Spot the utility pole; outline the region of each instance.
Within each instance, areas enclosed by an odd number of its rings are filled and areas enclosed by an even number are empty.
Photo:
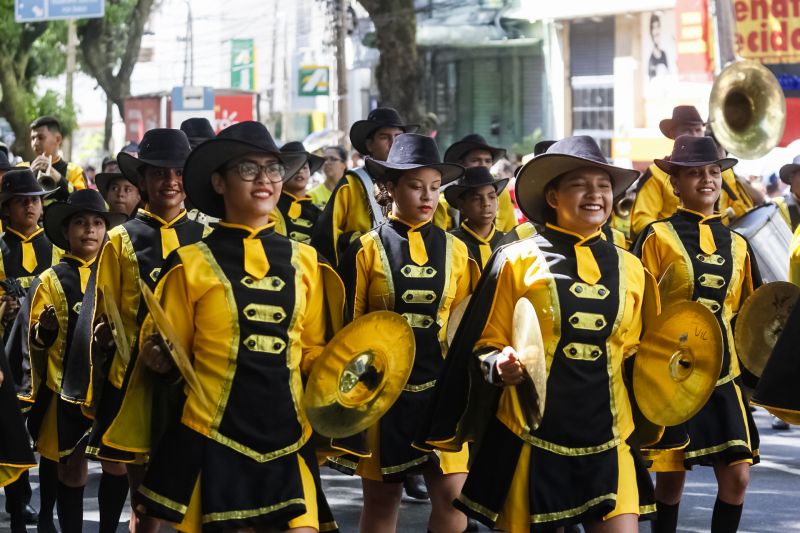
[[[77,37],[76,24],[74,19],[69,19],[67,23],[67,31],[68,29],[67,42],[66,71],[66,82],[65,101],[68,108],[72,108],[73,102],[73,88],[74,74],[76,70],[76,57]],[[72,159],[72,138],[64,140],[63,146],[64,158],[68,161]]]
[[[709,7],[714,33],[713,38],[715,45],[714,55],[715,63],[715,74],[717,74],[729,64],[736,61],[735,46],[735,20],[733,10],[733,2],[716,0],[709,1]]]
[[[347,100],[348,96],[347,85],[347,73],[345,53],[345,40],[347,33],[347,4],[348,0],[333,0],[335,3],[335,48],[337,80],[337,109],[338,129],[343,132],[348,132],[348,123]]]
[[[183,84],[185,86],[194,86],[193,69],[194,64],[193,41],[193,23],[190,0],[186,0],[187,10],[187,25],[185,41],[184,69]]]

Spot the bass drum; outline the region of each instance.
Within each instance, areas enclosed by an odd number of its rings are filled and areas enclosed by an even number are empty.
[[[748,240],[764,283],[776,281],[788,281],[789,257],[789,251],[792,239],[792,233],[782,216],[777,205],[773,203],[767,203],[751,210],[731,224],[730,228],[740,234]]]

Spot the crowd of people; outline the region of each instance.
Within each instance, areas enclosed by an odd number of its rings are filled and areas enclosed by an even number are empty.
[[[652,520],[653,532],[676,532],[686,471],[695,466],[712,466],[719,485],[710,531],[724,533],[738,530],[751,466],[759,462],[759,436],[749,407],[732,332],[736,313],[761,282],[749,243],[727,225],[767,199],[732,171],[737,161],[724,153],[695,107],[679,106],[660,128],[675,146],[644,173],[610,164],[592,138],[579,136],[538,143],[513,177],[492,173],[508,155],[475,132],[444,150],[387,106],[352,124],[349,140],[364,162],[351,168],[345,146],[328,146],[315,155],[297,141],[278,146],[262,123],[242,122],[215,133],[206,119],[189,119],[178,129],[152,129],[134,146],[106,159],[93,177],[60,157],[61,130],[56,118],[42,116],[30,125],[34,161],[13,166],[0,150],[1,287],[5,357],[0,357],[0,480],[14,533],[34,522],[43,533],[55,532],[54,507],[62,533],[81,532],[88,460],[103,465],[99,491],[100,533],[114,532],[130,494],[132,532],[158,531],[165,522],[182,531],[336,531],[336,509],[328,506],[320,479],[320,464],[362,478],[361,532],[395,531],[403,493],[432,502],[428,530],[436,533],[475,530],[474,520],[501,531],[637,531],[639,520]],[[652,290],[671,267],[683,301],[697,301],[711,310],[723,334],[723,364],[715,389],[702,409],[682,425],[665,428],[658,442],[643,444],[636,431],[627,375],[643,334],[643,309],[671,305]],[[375,425],[352,437],[329,440],[316,435],[303,406],[304,383],[327,343],[344,326],[376,310],[402,314],[414,333],[414,363],[400,396]],[[533,424],[520,388],[531,380],[512,339],[515,306],[522,298],[532,302],[541,328],[546,369],[546,399],[541,420]],[[778,173],[791,190],[776,201],[792,230],[800,221],[800,160]],[[40,509],[30,507],[29,469],[39,464]],[[446,335],[454,310],[470,298],[452,341]],[[613,207],[632,190],[636,196],[628,219]],[[156,313],[146,299],[151,290],[163,310]],[[186,355],[193,379],[181,368],[179,352]]]

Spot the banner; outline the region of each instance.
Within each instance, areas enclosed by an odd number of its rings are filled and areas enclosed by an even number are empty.
[[[324,96],[329,94],[329,69],[327,66],[313,65],[301,65],[299,69],[298,80],[299,80],[298,89],[298,96]]]
[[[711,51],[709,35],[708,5],[706,0],[677,0],[675,9],[677,30],[677,65],[680,79],[684,81],[702,82],[709,81],[713,78],[712,72]]]
[[[744,58],[756,60],[766,63],[791,63],[800,62],[800,6],[797,0],[734,0],[734,9],[736,24],[736,40],[737,54]]]
[[[255,90],[255,52],[253,39],[233,39],[231,42],[231,73],[230,84],[231,88],[246,90]]]

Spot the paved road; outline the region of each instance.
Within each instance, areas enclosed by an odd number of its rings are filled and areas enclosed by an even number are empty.
[[[762,463],[753,469],[740,531],[744,533],[756,533],[800,531],[800,428],[794,428],[790,431],[778,432],[771,429],[769,416],[760,409],[755,416],[761,435]],[[711,512],[715,499],[716,485],[711,468],[699,468],[689,474],[681,508],[679,532],[705,532],[709,530]],[[329,501],[334,509],[343,533],[356,532],[361,503],[360,481],[323,468],[323,480]],[[429,508],[427,504],[404,502],[401,510],[399,532],[404,533],[424,532]],[[92,466],[89,486],[86,491],[85,507],[86,533],[97,532],[98,519],[96,493],[100,474],[99,467]],[[9,531],[7,515],[0,513],[0,533]],[[32,477],[35,492],[34,503],[38,506],[37,474],[34,470]],[[120,524],[119,533],[127,531],[126,524]],[[641,532],[650,532],[648,525],[642,525]],[[4,498],[0,495],[0,509],[4,509]]]

